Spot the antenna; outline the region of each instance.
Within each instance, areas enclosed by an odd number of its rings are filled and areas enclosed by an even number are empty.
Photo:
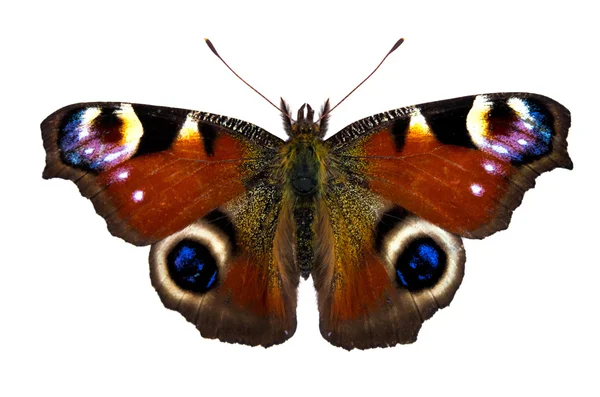
[[[235,76],[264,99],[281,113],[285,115],[286,117],[290,118],[290,116],[280,108],[277,106],[251,85],[247,82],[232,69],[223,59],[218,53],[216,49],[209,39],[205,38],[206,43],[215,56],[221,60],[224,64]],[[291,123],[291,118],[290,121]]]
[[[334,106],[329,110],[326,113],[322,114],[317,122],[321,121],[325,117],[327,116],[336,108],[343,102],[355,91],[373,75],[379,68],[388,57],[390,55],[404,42],[404,38],[400,38],[394,45],[391,49],[384,57],[373,71],[361,82],[353,89],[341,100]]]

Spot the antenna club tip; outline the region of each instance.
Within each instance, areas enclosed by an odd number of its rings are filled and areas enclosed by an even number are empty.
[[[219,55],[216,50],[214,46],[211,41],[207,38],[204,38],[205,42],[211,51],[218,57],[219,57]]]
[[[396,50],[405,40],[404,38],[400,38],[394,45],[391,50],[390,50],[388,54],[390,54]]]

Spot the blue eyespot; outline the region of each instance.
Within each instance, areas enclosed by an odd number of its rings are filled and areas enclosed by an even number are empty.
[[[396,278],[398,285],[411,291],[417,291],[435,285],[443,275],[446,267],[447,255],[439,245],[430,237],[416,239],[409,243],[402,253],[399,256],[395,264],[396,274]]]
[[[186,239],[179,242],[171,251],[167,256],[167,265],[169,273],[173,281],[181,288],[188,291],[200,293],[204,293],[215,287],[218,282],[218,267],[215,258],[206,246],[196,241]]]

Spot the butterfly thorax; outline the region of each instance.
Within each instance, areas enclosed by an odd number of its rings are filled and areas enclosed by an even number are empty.
[[[314,115],[312,108],[307,104],[305,113],[305,104],[299,109],[297,121],[290,123],[288,131],[290,138],[282,148],[280,154],[280,163],[278,169],[282,171],[281,179],[285,181],[286,189],[296,198],[306,196],[316,196],[321,191],[323,184],[323,177],[325,173],[325,165],[324,160],[327,156],[327,150],[322,139],[322,131],[321,126],[313,121]]]
[[[288,151],[287,156],[286,184],[296,197],[301,196],[313,196],[317,194],[320,189],[319,183],[321,178],[323,164],[319,157],[318,152],[322,151],[322,143],[318,140],[308,135],[302,135],[296,137],[291,140]]]

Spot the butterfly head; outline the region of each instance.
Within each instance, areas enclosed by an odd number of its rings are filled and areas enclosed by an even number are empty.
[[[298,111],[296,120],[292,119],[287,103],[281,98],[282,119],[283,117],[285,132],[291,137],[303,135],[310,135],[322,138],[324,137],[327,130],[328,118],[327,113],[329,109],[329,100],[326,101],[321,110],[321,115],[326,115],[321,117],[316,121],[314,120],[315,116],[315,113],[311,106],[307,104],[303,104]]]

